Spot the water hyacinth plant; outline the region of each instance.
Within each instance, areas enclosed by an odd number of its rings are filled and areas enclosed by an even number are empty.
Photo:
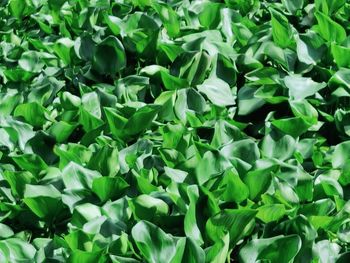
[[[230,262],[313,263],[349,263],[350,219],[350,2],[346,0],[29,0],[0,0],[0,262],[149,263],[222,263]]]

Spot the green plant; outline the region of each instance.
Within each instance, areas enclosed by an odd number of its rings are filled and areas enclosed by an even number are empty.
[[[222,1],[133,0],[0,0],[0,262],[150,262],[154,263],[203,262],[273,262],[349,262],[350,222],[349,186],[350,182],[350,48],[349,33],[350,3],[345,0],[228,0]]]

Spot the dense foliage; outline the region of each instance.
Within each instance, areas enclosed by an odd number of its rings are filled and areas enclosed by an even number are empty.
[[[346,0],[252,0],[198,1],[114,0],[0,0],[0,262],[132,262],[175,263],[268,262],[277,263],[300,262],[349,262],[350,222],[350,54],[350,2]]]

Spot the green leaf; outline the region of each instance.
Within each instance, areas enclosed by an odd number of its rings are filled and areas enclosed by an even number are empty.
[[[190,202],[187,211],[185,215],[184,224],[184,229],[186,236],[190,238],[195,241],[197,245],[201,246],[204,242],[203,243],[203,238],[200,230],[197,224],[198,220],[196,210],[198,200],[199,196],[199,190],[197,185],[187,186],[187,194]]]
[[[343,6],[346,2],[346,0],[324,0],[326,1],[319,0],[315,0],[315,5],[316,9],[324,13],[325,14],[331,15],[332,14]]]
[[[31,184],[29,183],[35,182],[35,178],[31,173],[27,171],[19,172],[9,171],[5,171],[3,175],[3,176],[9,184],[11,188],[12,193],[16,196],[22,198],[23,198],[24,191],[26,186],[26,184]]]
[[[74,41],[68,38],[62,38],[58,40],[57,40],[53,48],[55,52],[65,65],[67,65],[71,64],[72,59],[71,54],[72,48],[74,45]]]
[[[331,47],[331,51],[334,59],[338,67],[350,67],[349,59],[350,57],[350,48],[345,47],[332,43]]]
[[[224,176],[221,187],[224,189],[224,193],[222,195],[223,200],[227,202],[231,202],[233,201],[239,203],[245,200],[249,197],[249,191],[248,187],[244,184],[238,175],[238,174],[231,170],[227,170],[224,174]]]
[[[39,175],[41,171],[46,169],[48,166],[40,156],[35,154],[24,154],[20,155],[12,155],[11,157],[13,160],[21,169],[26,170],[37,176],[38,175]]]
[[[65,185],[67,189],[90,189],[92,188],[93,180],[97,178],[102,177],[101,176],[98,172],[87,169],[73,162],[69,162],[67,166],[63,169],[62,174],[62,178]]]
[[[336,145],[336,146],[332,155],[332,166],[335,168],[340,168],[346,165],[346,164],[348,160],[349,159],[347,154],[350,150],[350,141],[346,141]]]
[[[24,70],[30,72],[37,73],[41,71],[45,65],[43,61],[40,53],[36,51],[25,51],[21,56],[21,57],[18,62],[19,66]]]
[[[196,86],[201,93],[205,94],[212,103],[218,106],[227,106],[234,105],[235,103],[235,99],[231,90],[228,84],[220,79],[216,79],[213,78],[205,80],[201,85]]]
[[[107,16],[104,16],[105,21],[110,29],[114,35],[119,35],[120,31],[121,33],[121,28],[120,24],[122,24],[122,20],[119,18],[115,16],[105,15]]]
[[[134,136],[142,132],[150,126],[153,120],[157,115],[158,111],[161,107],[158,105],[147,105],[137,110],[132,116],[127,119],[116,112],[110,108],[104,108],[107,118],[110,130],[115,137],[120,137],[122,138],[127,137]]]
[[[328,260],[335,261],[340,251],[340,247],[338,244],[330,242],[329,240],[321,240],[314,246],[313,251],[314,258],[319,259],[323,259],[327,258]]]
[[[123,191],[127,189],[129,185],[126,182],[123,178],[119,177],[100,177],[95,179],[94,178],[92,185],[92,191],[99,197],[102,202],[104,202],[110,199],[116,199],[122,195],[123,195]]]
[[[103,263],[107,262],[107,257],[104,255],[102,255],[103,251],[95,252],[89,252],[77,250],[74,250],[70,256],[69,257],[67,262],[72,263],[78,263],[82,262],[91,263],[97,262],[98,263]]]
[[[217,78],[221,79],[231,86],[235,85],[236,84],[237,76],[236,70],[234,65],[232,61],[226,57],[220,54],[218,54],[216,60],[217,61],[213,60],[213,66],[210,78]]]
[[[40,218],[47,220],[53,220],[57,216],[58,216],[61,211],[62,207],[61,194],[58,190],[51,185],[44,186],[40,185],[31,185],[27,184],[25,189],[24,196],[24,202],[31,210],[35,214]]]
[[[335,122],[337,129],[341,134],[345,134],[348,136],[350,136],[350,112],[342,110],[343,109],[337,109],[334,115]]]
[[[349,243],[350,239],[349,226],[349,222],[342,224],[337,233],[338,238],[343,242]]]
[[[187,80],[192,86],[200,84],[204,81],[206,77],[209,72],[211,63],[213,59],[205,50],[197,52],[185,52],[181,54],[177,57],[172,65],[170,72],[176,76]]]
[[[244,139],[239,141],[233,142],[224,146],[220,151],[223,156],[230,160],[230,159],[237,158],[242,160],[250,164],[254,164],[254,163],[260,156],[260,152],[255,142],[251,139]]]
[[[220,21],[220,16],[221,4],[219,3],[207,2],[203,4],[203,10],[199,13],[198,18],[201,25],[209,29],[213,29],[217,27]]]
[[[48,133],[53,136],[58,143],[61,143],[66,141],[76,128],[78,126],[75,124],[71,124],[63,121],[59,121],[52,124],[52,126],[48,129]]]
[[[123,129],[126,124],[128,120],[116,112],[114,109],[105,107],[107,108],[104,108],[104,112],[105,112],[109,127],[110,130],[113,135],[114,136],[118,138],[123,136]]]
[[[152,263],[162,263],[171,262],[172,257],[174,257],[176,250],[175,243],[170,235],[166,234],[164,231],[153,224],[146,221],[141,221],[132,228],[131,234],[137,246],[146,260]]]
[[[201,160],[195,169],[196,173],[196,177],[198,181],[199,184],[201,185],[212,178],[224,172],[230,165],[227,159],[223,156],[217,152],[213,152],[210,151],[206,152]]]
[[[18,19],[21,19],[23,14],[24,13],[27,6],[27,3],[25,1],[17,0],[13,0],[9,1],[9,8],[12,15]]]
[[[286,210],[284,205],[282,204],[270,204],[261,206],[257,209],[258,211],[256,217],[261,220],[265,223],[274,222],[272,221],[277,221],[283,217],[286,213]]]
[[[14,235],[14,233],[12,229],[8,226],[4,224],[0,223],[1,234],[1,238],[9,238]]]
[[[300,237],[297,235],[291,235],[289,236],[278,236],[270,238],[262,239],[256,239],[250,242],[242,248],[239,254],[240,260],[243,262],[254,262],[258,260],[268,260],[272,262],[276,262],[287,263],[293,261],[293,259],[297,254],[301,247],[302,243]],[[286,248],[285,250],[279,250],[280,246]]]
[[[314,81],[310,78],[307,78],[295,75],[291,75],[293,76],[287,76],[284,78],[284,82],[289,91],[289,94],[290,98],[297,100],[307,98],[307,97],[315,95],[318,91],[326,87],[326,83],[319,83]]]
[[[229,251],[229,233],[222,238],[222,239],[217,241],[213,246],[209,247],[206,254],[206,261],[204,262],[215,262],[222,263],[226,262],[227,258],[227,255]]]
[[[179,17],[177,14],[170,6],[153,2],[153,6],[157,12],[160,17],[160,18],[166,29],[169,36],[171,37],[175,37],[179,34],[180,30],[180,22]]]
[[[129,119],[124,128],[125,130],[124,132],[129,135],[135,135],[143,131],[148,128],[151,124],[153,120],[157,115],[159,109],[159,105],[148,105],[146,106],[141,108],[134,113]]]
[[[65,1],[63,0],[48,0],[48,6],[54,10],[59,10],[61,8]]]
[[[23,117],[25,121],[35,127],[39,127],[45,124],[47,120],[47,113],[45,108],[41,105],[35,102],[30,102],[32,103],[27,103],[18,105],[15,110],[14,112],[14,116],[19,116]]]
[[[120,168],[119,162],[118,159],[118,150],[115,148],[107,145],[102,147],[102,148],[95,152],[94,157],[95,158],[91,158],[87,166],[90,169],[99,171],[102,175],[107,176],[115,176],[118,172]]]
[[[86,203],[80,204],[75,204],[72,216],[71,223],[75,226],[81,228],[88,222],[101,216],[101,208],[97,206],[87,202]],[[84,245],[86,244],[81,244]]]
[[[218,214],[212,217],[207,221],[206,226],[206,231],[211,240],[215,242],[219,242],[225,237],[226,233],[229,233],[230,241],[231,246],[235,246],[239,239],[243,237],[246,233],[245,232],[245,227],[249,225],[253,221],[257,211],[250,209],[225,209]]]
[[[1,256],[2,260],[5,260],[9,262],[13,261],[18,262],[29,261],[33,259],[36,253],[36,251],[34,247],[30,244],[24,241],[19,238],[8,238],[10,239],[2,240],[0,242],[0,246]]]
[[[264,100],[260,98],[257,98],[254,94],[256,91],[256,89],[248,86],[244,86],[239,90],[237,95],[238,103],[238,115],[244,116],[249,114],[253,112],[258,109],[265,104]]]
[[[344,28],[341,25],[334,21],[328,16],[316,10],[315,15],[315,16],[318,22],[318,26],[317,31],[326,41],[331,42],[335,42],[339,44],[340,44],[345,40],[346,36],[346,32]]]
[[[191,88],[189,89],[178,90],[177,95],[174,111],[178,119],[186,121],[186,114],[187,110],[192,110],[197,113],[203,113],[205,109],[206,105],[205,99],[195,90]]]
[[[253,0],[247,0],[249,1],[243,0],[225,0],[225,2],[229,8],[240,10],[238,11],[244,16],[251,11],[259,7],[259,1]]]
[[[282,0],[283,5],[285,6],[290,13],[295,14],[297,11],[302,9],[304,5],[304,0]]]
[[[299,36],[296,36],[297,52],[298,60],[306,64],[311,64],[316,65],[322,58],[327,47],[325,45],[323,40],[316,32],[312,31],[308,31],[307,33],[303,34],[299,34]]]
[[[270,134],[265,135],[261,143],[261,148],[263,155],[264,155],[269,158],[274,158],[278,159],[282,161],[286,160],[292,157],[293,153],[295,152],[296,146],[296,142],[293,137],[287,134],[280,132],[276,129],[272,129],[269,133]]]
[[[335,72],[335,73],[330,80],[330,83],[347,87],[349,90],[350,86],[350,77],[349,72],[350,74],[350,69],[342,68]]]
[[[203,249],[195,243],[192,239],[188,238],[181,238],[178,242],[177,240],[176,249],[176,254],[173,258],[171,262],[173,263],[185,260],[190,263],[205,262],[205,253]]]
[[[270,185],[272,180],[272,176],[271,169],[257,169],[247,173],[243,180],[246,185],[248,186],[250,199],[254,199],[258,197],[268,189]]]
[[[132,200],[131,200],[129,204],[134,215],[137,219],[146,220],[150,221],[155,219],[160,216],[165,215],[167,215],[169,211],[169,207],[168,206],[165,202],[160,199],[147,195],[140,195]]]
[[[98,71],[101,74],[114,75],[126,66],[126,56],[123,45],[117,38],[113,36],[109,36],[97,45],[95,52],[93,56],[93,65],[94,69]]]
[[[273,9],[270,9],[271,17],[272,33],[273,39],[276,44],[282,48],[285,48],[289,46],[293,43],[292,32],[292,28],[288,22],[288,19],[283,15],[277,11]]]
[[[293,113],[296,117],[299,117],[304,121],[311,126],[317,124],[318,118],[318,114],[315,108],[309,103],[305,100],[301,101],[290,101],[290,105]]]

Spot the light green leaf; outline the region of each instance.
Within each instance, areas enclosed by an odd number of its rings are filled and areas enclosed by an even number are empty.
[[[26,71],[36,73],[40,72],[43,68],[45,64],[44,63],[41,56],[40,52],[34,51],[27,51],[23,53],[19,61],[18,62],[19,66]]]
[[[255,217],[257,211],[250,209],[225,209],[218,214],[212,217],[207,221],[206,226],[206,231],[211,240],[215,242],[219,242],[225,237],[226,233],[229,233],[230,243],[231,246],[235,246],[239,239],[243,237],[246,233],[245,232],[245,227],[249,225]]]
[[[67,166],[62,170],[62,178],[65,185],[67,189],[91,189],[92,187],[93,180],[101,176],[98,172],[87,169],[73,162],[69,162]]]
[[[290,98],[297,100],[306,98],[315,94],[320,90],[326,87],[326,83],[322,82],[323,83],[314,82],[311,78],[307,78],[296,75],[290,75],[292,76],[287,76],[284,78],[284,82],[289,91],[289,94]]]
[[[153,6],[157,12],[165,27],[169,36],[171,37],[175,37],[179,34],[180,30],[180,20],[178,15],[177,14],[170,6],[154,2],[153,1]]]
[[[346,32],[344,28],[341,25],[334,21],[328,16],[316,10],[315,15],[315,16],[318,22],[318,26],[317,30],[318,32],[326,41],[331,42],[335,42],[339,44],[340,44],[345,40],[346,36]]]
[[[141,221],[133,227],[131,233],[133,238],[137,246],[146,260],[151,263],[164,263],[171,262],[172,257],[175,255],[176,251],[175,247],[175,243],[170,235],[166,234],[164,231],[153,224],[146,221]]]
[[[331,47],[331,51],[334,59],[338,67],[345,67],[349,68],[350,66],[350,61],[349,63],[350,55],[350,48],[341,46],[334,43],[332,43]]]
[[[284,205],[282,204],[270,204],[261,206],[257,209],[258,211],[256,217],[263,221],[265,223],[274,222],[272,221],[277,221],[283,217],[286,213],[286,210]]]
[[[301,247],[302,243],[300,237],[296,235],[291,235],[289,236],[278,236],[270,238],[262,239],[256,239],[252,241],[246,245],[242,248],[239,254],[240,260],[245,263],[255,262],[258,260],[268,260],[272,262],[277,262],[286,263],[290,263],[297,254]],[[277,248],[284,247],[284,251]]]
[[[102,202],[104,202],[110,199],[116,199],[121,196],[126,188],[128,188],[129,184],[127,184],[125,180],[121,177],[99,177],[95,179],[94,178],[92,185],[92,191],[99,197]]]
[[[283,48],[285,48],[289,46],[293,43],[292,32],[292,28],[286,17],[277,11],[273,9],[270,9],[271,16],[272,34],[274,42],[279,46]]]
[[[235,104],[235,99],[232,91],[231,90],[229,85],[224,81],[220,79],[217,79],[212,78],[205,80],[202,84],[197,86],[198,90],[202,93],[206,95],[211,102],[216,105],[219,106],[223,107],[233,105]]]

